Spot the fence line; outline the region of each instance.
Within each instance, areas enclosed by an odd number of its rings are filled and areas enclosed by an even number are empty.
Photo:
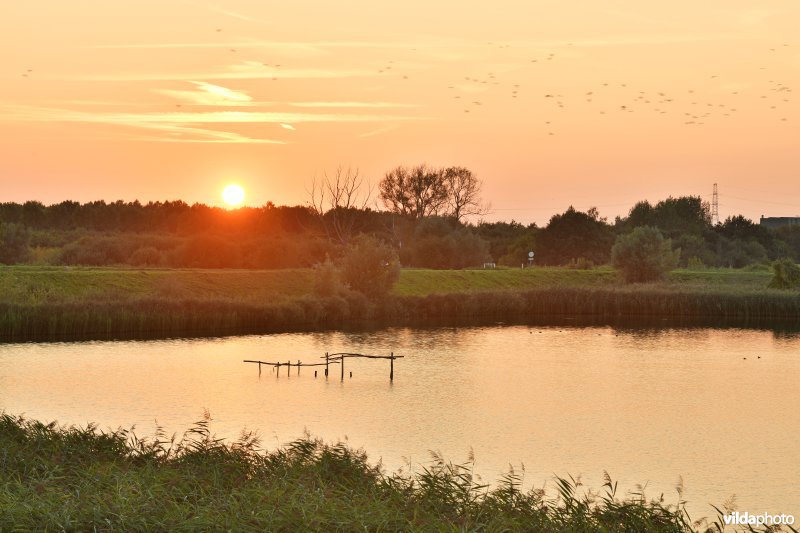
[[[287,368],[287,375],[288,377],[293,366],[297,368],[297,375],[299,375],[301,367],[312,367],[325,366],[325,377],[329,377],[329,366],[332,364],[339,364],[341,372],[341,379],[344,380],[344,358],[353,358],[384,359],[390,360],[390,381],[393,381],[394,375],[394,359],[404,358],[404,356],[397,356],[392,352],[388,356],[364,354],[348,352],[331,353],[327,353],[319,358],[325,358],[325,363],[303,363],[298,359],[296,363],[289,361],[285,363],[281,362],[270,362],[258,360],[244,360],[245,363],[253,363],[258,364],[259,372],[260,377],[263,365],[274,367],[278,373],[283,365]],[[314,375],[317,376],[316,370]],[[352,378],[352,371],[350,375]]]

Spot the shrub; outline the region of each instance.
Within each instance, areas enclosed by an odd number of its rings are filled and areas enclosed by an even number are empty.
[[[360,235],[350,242],[340,262],[341,272],[343,281],[352,289],[360,292],[369,297],[375,298],[387,294],[399,278],[400,268],[398,257],[394,249],[374,237],[366,235]]]
[[[590,260],[583,257],[579,257],[579,258],[571,260],[566,266],[571,269],[584,270],[589,270],[595,267],[594,263]]]
[[[772,279],[768,285],[769,288],[784,289],[800,288],[800,267],[790,259],[786,258],[773,262],[772,266],[774,274]]]
[[[700,258],[696,256],[693,256],[688,259],[687,264],[687,270],[705,270],[706,266]]]
[[[151,246],[142,246],[132,253],[129,259],[129,264],[136,266],[153,266],[161,264],[161,255],[157,249]]]
[[[622,271],[626,282],[643,282],[657,280],[663,278],[666,272],[675,268],[680,254],[680,250],[672,251],[670,239],[664,239],[661,233],[657,228],[645,226],[634,228],[631,233],[619,236],[612,249],[612,265]]]
[[[324,263],[319,264],[314,266],[315,274],[314,293],[319,296],[324,297],[331,297],[339,295],[345,291],[346,287],[342,284],[341,277],[341,273],[334,263],[330,259],[326,254],[326,259]]]
[[[30,232],[22,224],[8,223],[0,223],[0,264],[13,264],[27,261],[30,255],[29,245],[30,239]]]

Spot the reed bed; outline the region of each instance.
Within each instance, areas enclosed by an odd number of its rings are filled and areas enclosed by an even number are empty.
[[[650,318],[703,322],[711,320],[791,326],[800,322],[800,292],[766,289],[769,273],[731,270],[675,271],[665,283],[626,285],[617,281],[617,273],[608,269],[581,271],[552,268],[448,271],[404,270],[394,292],[373,302],[357,292],[341,289],[336,295],[313,295],[313,270],[254,271],[222,270],[59,269],[32,267],[0,267],[0,341],[154,338],[316,330],[358,326],[367,321],[382,326],[445,323],[450,325],[530,321],[563,317],[592,317],[606,322]]]
[[[342,444],[327,444],[308,435],[274,451],[261,451],[257,437],[245,432],[237,442],[225,443],[211,434],[207,414],[180,439],[159,433],[153,440],[140,440],[131,430],[99,431],[92,425],[82,428],[45,424],[6,414],[0,417],[0,530],[192,531],[203,530],[263,531],[556,531],[605,532],[624,531],[673,532],[718,530],[719,524],[690,521],[678,492],[675,504],[646,499],[642,492],[620,496],[610,477],[598,492],[585,491],[571,478],[556,478],[558,494],[549,496],[540,490],[522,491],[522,473],[511,470],[490,488],[472,475],[472,463],[453,464],[434,454],[430,462],[409,473],[385,473],[380,466],[370,464],[365,453]]]
[[[325,297],[302,296],[260,303],[222,298],[189,298],[157,297],[30,304],[0,303],[0,341],[127,338],[156,338],[193,335],[201,336],[314,330],[345,327],[368,321],[384,326],[412,325],[445,320],[452,324],[492,323],[498,321],[523,321],[549,317],[596,317],[606,320],[618,320],[644,318],[679,318],[687,321],[712,319],[762,324],[771,322],[800,326],[800,293],[793,291],[762,290],[758,292],[723,290],[674,289],[660,286],[599,288],[559,287],[520,291],[493,291],[415,296],[388,296],[378,301],[372,301],[357,293]]]

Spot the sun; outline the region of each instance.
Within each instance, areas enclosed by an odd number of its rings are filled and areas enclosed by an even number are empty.
[[[243,203],[245,196],[245,191],[240,185],[236,184],[230,184],[224,188],[222,195],[223,199],[228,206],[233,207],[239,206]]]

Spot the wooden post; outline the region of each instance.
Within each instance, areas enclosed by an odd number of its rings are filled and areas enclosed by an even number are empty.
[[[262,367],[262,365],[260,361],[259,360],[258,367],[259,373],[259,377],[261,377]]]
[[[281,364],[282,363],[278,362],[276,368],[275,366],[276,376],[279,377],[280,373],[280,368]]]
[[[329,355],[327,351],[325,354],[326,363],[325,366],[325,375],[326,379],[328,377],[329,365]]]
[[[315,379],[317,376],[317,372],[315,369],[314,374]]]
[[[393,381],[393,363],[394,359],[393,352],[391,352],[390,355],[390,381]]]
[[[301,364],[301,362],[298,358],[297,365],[297,375],[299,376]]]
[[[341,376],[341,380],[343,381],[344,379],[344,355],[343,355],[341,356],[340,357]]]
[[[287,361],[287,377],[291,376],[290,375],[291,364],[290,361]]]

